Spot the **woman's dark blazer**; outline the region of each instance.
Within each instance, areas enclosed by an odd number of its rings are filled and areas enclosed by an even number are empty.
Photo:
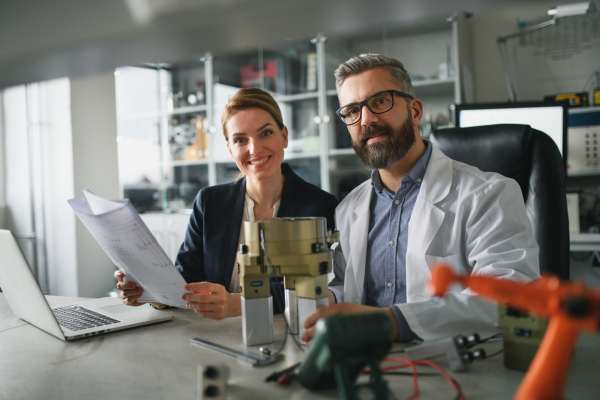
[[[246,189],[246,177],[233,182],[204,188],[197,194],[184,241],[178,253],[175,265],[188,283],[206,281],[223,285],[227,289],[229,288],[240,235]],[[296,175],[288,164],[282,164],[281,169],[286,178],[277,217],[297,217],[322,216],[327,218],[328,229],[334,229],[334,212],[338,202],[336,197],[305,181]],[[283,284],[280,278],[274,278],[271,282],[271,293],[273,297],[274,313],[283,313],[285,306]]]

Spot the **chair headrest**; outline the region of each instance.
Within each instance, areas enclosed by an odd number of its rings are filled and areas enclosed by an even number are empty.
[[[487,172],[496,172],[516,180],[523,191],[524,198],[526,198],[529,184],[531,165],[531,157],[532,129],[529,125],[504,124],[500,125],[480,126],[475,127],[442,129],[434,132],[430,139],[444,154],[453,159],[476,167]]]

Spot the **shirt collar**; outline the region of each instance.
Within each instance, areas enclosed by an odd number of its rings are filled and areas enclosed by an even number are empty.
[[[430,140],[422,139],[426,147],[426,151],[422,156],[415,164],[407,174],[401,181],[401,183],[405,183],[411,181],[419,186],[421,186],[423,178],[425,174],[427,167],[432,151],[432,147],[429,141]],[[378,170],[373,170],[371,174],[371,183],[376,190],[381,193],[386,190],[381,179],[380,175]]]
[[[246,191],[245,195],[244,212],[243,217],[243,221],[255,222],[254,209],[255,202],[253,201]],[[281,202],[281,197],[273,206],[273,218],[276,218]]]

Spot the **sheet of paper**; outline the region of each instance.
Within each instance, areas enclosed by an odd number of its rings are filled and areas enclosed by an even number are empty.
[[[103,199],[86,189],[84,192],[89,205],[82,199],[72,199],[68,201],[78,217],[97,241],[115,265],[125,273],[125,280],[134,282],[144,289],[143,295],[139,298],[138,302],[158,302],[177,307],[185,307],[186,301],[180,299],[185,292],[185,281],[144,223],[128,199],[115,201]]]

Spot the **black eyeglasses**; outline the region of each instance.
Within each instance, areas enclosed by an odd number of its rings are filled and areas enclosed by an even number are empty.
[[[388,90],[380,92],[374,94],[362,102],[352,103],[342,107],[336,111],[336,114],[345,125],[353,125],[360,121],[362,114],[362,109],[365,105],[373,114],[381,114],[390,111],[394,105],[394,94],[411,99],[415,98],[414,97],[406,93],[396,90]]]

